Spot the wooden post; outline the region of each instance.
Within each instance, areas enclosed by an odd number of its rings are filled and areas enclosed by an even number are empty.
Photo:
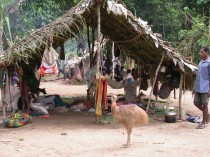
[[[5,88],[3,87],[1,87],[1,96],[2,108],[3,112],[2,110],[3,117],[6,117],[6,105],[4,101],[3,101],[5,90]]]
[[[174,87],[174,99],[176,99],[176,89]]]
[[[126,57],[127,65],[127,69],[130,69],[130,58],[128,57]]]
[[[147,112],[148,112],[149,106],[151,99],[152,94],[155,84],[157,78],[158,72],[160,68],[164,58],[165,53],[163,52],[160,62],[156,70],[155,77],[153,81],[154,82],[152,88],[150,92],[150,94],[147,106],[146,111]]]
[[[136,60],[132,59],[131,68],[135,68],[135,61]]]
[[[182,101],[182,97],[183,83],[183,78],[184,74],[185,73],[181,72],[180,82],[179,87],[179,120],[182,120],[183,116],[182,118],[182,103],[181,105]]]
[[[114,72],[115,74],[114,69],[114,62],[115,58],[114,51],[114,43],[113,41],[112,48],[112,62],[113,60],[112,65],[112,78],[114,81]]]
[[[88,22],[87,25],[87,37],[88,43],[89,55],[90,63],[90,67],[88,68],[92,68],[92,63],[91,65],[92,59],[91,47],[90,40],[90,27]]]
[[[91,50],[92,59],[91,68],[96,65],[92,65],[95,64],[95,60],[93,59],[95,59],[94,52],[94,48],[95,44],[94,46],[95,40],[95,34],[94,36],[95,32],[94,34],[94,28],[92,27],[91,31],[92,29],[92,52]],[[95,53],[95,55],[96,55],[96,54]]]
[[[97,25],[98,23],[97,28],[97,36],[98,34],[97,41],[97,74],[99,74],[99,70],[100,58],[100,43],[101,29],[101,19],[100,15],[101,17],[100,12],[100,6],[102,5],[98,4],[97,5]]]
[[[96,56],[97,54],[96,58],[97,56],[97,62],[96,67],[97,65],[96,71],[96,75],[99,75],[100,71],[99,72],[100,57],[100,43],[101,29],[101,20],[100,9],[101,5],[99,2],[97,5],[97,36],[98,34],[97,39],[97,51]],[[99,124],[99,117],[100,116],[96,115],[96,124]],[[97,76],[96,79],[98,79]]]

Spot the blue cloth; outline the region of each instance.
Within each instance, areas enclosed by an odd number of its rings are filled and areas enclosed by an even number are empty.
[[[198,72],[197,71],[196,83],[195,92],[202,93],[208,93],[209,91],[209,87],[210,83],[209,85],[210,77],[210,56],[209,58],[205,60],[201,60],[199,63]]]

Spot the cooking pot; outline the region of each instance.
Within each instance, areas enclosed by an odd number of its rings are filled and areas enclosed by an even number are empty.
[[[168,107],[165,113],[165,122],[170,123],[175,123],[176,121],[176,114],[177,116],[176,112],[175,112],[173,107]]]
[[[176,113],[174,112],[169,112],[165,114],[165,122],[170,123],[175,123],[176,121]]]

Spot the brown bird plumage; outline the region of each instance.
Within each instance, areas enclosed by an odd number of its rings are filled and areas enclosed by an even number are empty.
[[[126,147],[130,146],[130,135],[132,131],[133,126],[136,125],[141,125],[148,124],[148,116],[146,112],[142,109],[136,105],[130,104],[129,105],[117,106],[116,103],[117,98],[114,94],[111,99],[112,99],[112,104],[111,108],[112,110],[112,114],[114,118],[118,123],[123,125],[125,128],[127,132],[127,143],[123,146]]]

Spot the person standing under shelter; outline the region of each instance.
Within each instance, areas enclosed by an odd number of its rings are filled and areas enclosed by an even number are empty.
[[[203,112],[203,119],[201,123],[197,126],[197,129],[201,129],[205,128],[209,121],[208,104],[208,102],[210,94],[210,64],[209,49],[207,46],[203,46],[205,47],[202,47],[199,54],[201,59],[201,60],[199,63],[198,70],[196,78],[194,101],[194,105]]]

